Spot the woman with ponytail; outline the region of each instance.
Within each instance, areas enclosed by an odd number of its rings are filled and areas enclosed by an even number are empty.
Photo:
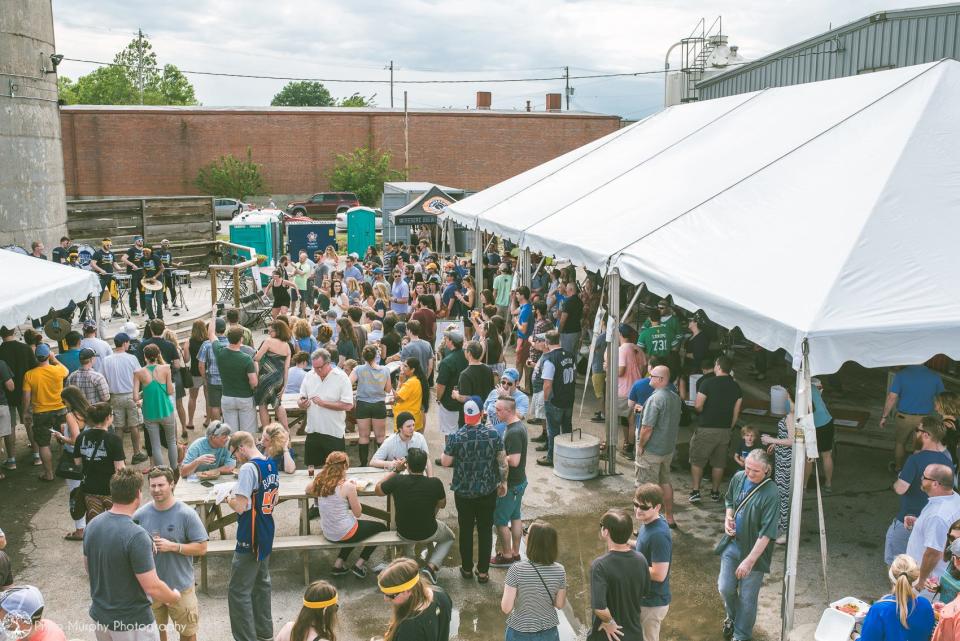
[[[437,586],[433,586],[425,575],[421,573],[417,562],[408,558],[398,558],[391,563],[380,574],[378,580],[379,587],[386,601],[391,604],[393,611],[391,619],[384,637],[384,641],[448,641],[449,637],[452,608],[452,602],[449,596]]]
[[[319,580],[312,583],[308,586],[304,594],[302,608],[294,621],[287,622],[276,636],[275,641],[336,641],[336,629],[338,606],[338,594],[336,588],[326,581]]]
[[[872,605],[863,623],[860,641],[929,641],[935,626],[934,615],[932,605],[926,597],[918,595],[914,587],[920,573],[920,568],[911,556],[901,554],[895,558],[889,569],[888,575],[892,585],[892,593],[884,596]]]

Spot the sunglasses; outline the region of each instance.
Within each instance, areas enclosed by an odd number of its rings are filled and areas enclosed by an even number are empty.
[[[239,448],[231,448],[229,452],[231,457],[231,458],[235,458],[236,452],[237,452]]]
[[[935,483],[940,484],[938,480],[922,475],[922,480],[929,481],[933,483]]]
[[[513,386],[514,384],[514,382],[513,381],[505,380],[501,380],[501,384],[507,386]]]
[[[647,511],[653,508],[653,506],[639,503],[639,502],[634,501],[633,504],[636,509],[643,511]]]
[[[400,592],[402,593],[392,594],[384,594],[385,597],[391,601],[395,600],[398,597],[404,593]]]

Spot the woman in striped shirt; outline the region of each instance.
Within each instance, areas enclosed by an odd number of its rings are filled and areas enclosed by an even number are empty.
[[[537,520],[529,527],[526,546],[527,560],[512,564],[507,573],[501,604],[502,611],[508,615],[505,641],[559,641],[559,620],[556,610],[564,607],[567,587],[564,567],[555,561],[558,555],[558,536],[553,526]]]

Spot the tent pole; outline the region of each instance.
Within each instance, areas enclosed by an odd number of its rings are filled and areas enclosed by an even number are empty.
[[[520,264],[522,265],[521,278],[521,285],[527,286],[529,288],[531,285],[532,276],[531,271],[531,255],[529,249],[525,248],[522,250]]]
[[[618,269],[614,267],[610,269],[607,279],[608,292],[607,297],[608,308],[607,337],[608,343],[607,347],[606,408],[607,445],[606,449],[607,465],[607,474],[612,475],[616,473],[616,456],[618,437],[619,419],[617,411],[618,368],[616,364],[618,362],[620,298],[620,278]]]
[[[811,378],[809,368],[809,358],[806,341],[804,341],[802,363],[798,374],[795,401],[795,424],[790,483],[791,503],[787,537],[784,576],[784,585],[782,595],[782,620],[781,641],[787,641],[794,625],[794,615],[799,546],[799,537],[802,513],[804,468],[807,457],[803,425],[812,422]]]
[[[96,323],[97,337],[103,339],[103,329],[101,317],[100,300],[102,293],[92,297],[93,301],[93,319]]]
[[[483,278],[483,233],[479,227],[475,228],[474,249],[474,276],[476,292],[480,292],[484,289]],[[482,307],[479,302],[479,296],[478,294],[475,307],[478,309]]]
[[[455,224],[451,218],[448,222],[448,239],[451,257],[456,265],[457,259],[457,251],[455,233]]]

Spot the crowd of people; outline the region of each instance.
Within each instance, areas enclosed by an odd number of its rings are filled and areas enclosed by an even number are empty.
[[[567,589],[566,571],[558,560],[561,535],[547,522],[523,523],[529,444],[537,465],[554,466],[556,438],[571,431],[578,373],[603,402],[606,372],[617,371],[618,451],[635,466],[633,509],[611,509],[601,516],[599,535],[607,550],[590,568],[591,639],[613,641],[656,640],[669,609],[675,501],[672,477],[680,425],[695,422],[689,455],[692,506],[710,499],[724,514],[717,583],[725,611],[724,639],[752,639],[759,593],[776,544],[786,542],[795,415],[792,401],[774,437],[740,424],[744,398],[729,356],[713,351],[712,326],[701,311],[685,317],[668,299],[654,300],[641,327],[621,323],[615,363],[608,362],[604,327],[591,331],[600,300],[600,276],[550,267],[537,256],[529,279],[521,278],[508,244],[487,246],[478,282],[470,259],[443,260],[423,238],[416,245],[394,244],[342,257],[332,249],[280,261],[266,287],[272,311],[265,337],[257,341],[237,308],[194,322],[185,341],[167,328],[154,298],[143,328],[130,321],[107,344],[90,321],[52,349],[35,330],[0,329],[0,427],[7,471],[17,469],[15,426],[24,423],[40,481],[66,480],[72,530],[63,538],[82,542],[98,639],[154,639],[155,624],[171,622],[181,639],[196,639],[200,612],[194,588],[193,558],[206,554],[207,531],[194,511],[174,497],[179,479],[237,474],[228,504],[239,517],[227,596],[232,636],[241,641],[274,638],[269,564],[279,479],[300,467],[315,470],[306,489],[324,538],[341,545],[328,577],[377,575],[378,586],[394,613],[383,638],[399,641],[448,638],[452,600],[438,584],[445,559],[457,543],[462,580],[489,583],[491,567],[506,569],[502,602],[508,640],[555,639]],[[883,413],[884,422],[897,413],[896,491],[903,501],[885,541],[894,593],[868,616],[863,639],[882,639],[879,629],[926,629],[925,602],[951,603],[960,584],[960,497],[953,493],[957,450],[955,420],[960,404],[929,369],[918,365],[898,373]],[[356,462],[388,471],[373,493],[392,498],[405,555],[382,567],[367,567],[385,523],[363,517],[357,487],[349,474],[347,431],[357,432]],[[300,613],[275,637],[287,641],[337,638],[338,588],[324,579],[308,586]],[[833,420],[814,379],[814,417],[827,492],[832,491]],[[302,462],[292,448],[284,397],[304,415]],[[109,288],[113,280],[111,243],[108,238],[90,262]],[[447,489],[435,474],[450,467],[457,534],[436,514],[447,506]],[[423,431],[432,412],[443,438],[442,450],[432,455]],[[150,258],[140,238],[120,260],[139,267]],[[43,628],[40,608],[22,606],[36,631]],[[0,579],[12,584],[9,559],[0,550]],[[724,471],[731,463],[738,470],[723,489]],[[62,444],[62,455],[54,462],[52,440]],[[121,636],[131,629],[147,630],[146,636]],[[153,502],[141,501],[145,481]],[[193,420],[205,416],[199,438]],[[57,255],[71,255],[65,238]],[[607,421],[601,410],[591,420]]]

